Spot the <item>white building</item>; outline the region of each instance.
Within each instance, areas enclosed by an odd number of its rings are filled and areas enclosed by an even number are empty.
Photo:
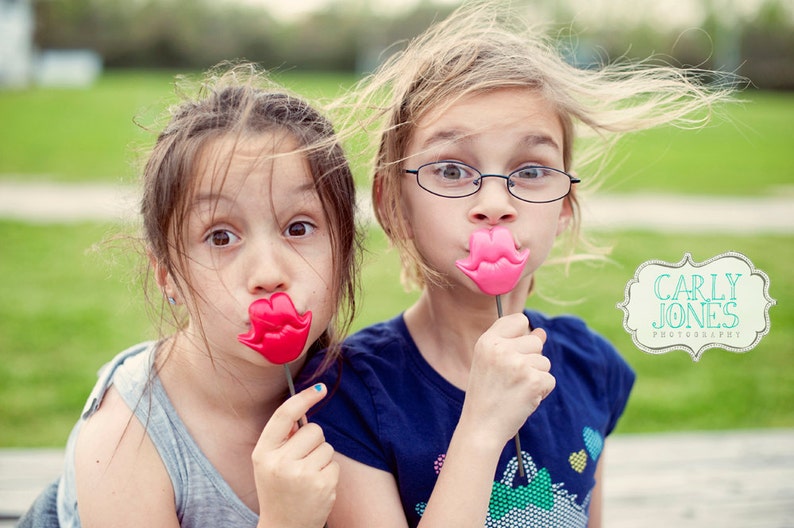
[[[0,0],[0,87],[22,87],[28,85],[33,75],[34,53],[33,42],[34,18],[31,0]]]

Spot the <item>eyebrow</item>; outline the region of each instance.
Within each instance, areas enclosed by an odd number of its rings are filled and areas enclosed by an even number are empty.
[[[466,133],[456,129],[450,130],[442,130],[435,133],[425,140],[421,146],[422,150],[427,150],[441,143],[470,143],[476,140],[477,133]],[[528,134],[520,139],[520,143],[529,148],[539,146],[548,146],[556,150],[561,151],[561,147],[551,136],[544,134]]]
[[[222,192],[216,192],[202,193],[196,196],[190,203],[195,206],[205,202],[224,202],[235,203],[236,199]],[[291,193],[302,194],[312,193],[320,196],[316,189],[314,180],[298,186],[291,190]]]

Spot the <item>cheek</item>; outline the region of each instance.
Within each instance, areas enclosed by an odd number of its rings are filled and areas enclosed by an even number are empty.
[[[529,245],[531,252],[528,266],[533,270],[537,269],[548,257],[553,247],[560,230],[560,216],[561,206],[554,204],[547,204],[548,209],[541,214],[534,215],[528,232],[532,233]]]
[[[411,186],[403,185],[403,201],[398,205],[400,213],[406,222],[407,237],[416,241],[423,239],[436,240],[443,240],[450,237],[454,219],[460,215],[460,211],[454,207],[461,205],[461,201],[434,196],[420,189],[415,184]]]

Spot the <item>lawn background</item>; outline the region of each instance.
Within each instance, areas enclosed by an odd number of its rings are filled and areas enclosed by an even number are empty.
[[[638,232],[627,226],[625,230],[597,234],[601,242],[615,246],[610,261],[599,264],[575,264],[567,277],[560,268],[545,268],[539,274],[539,291],[527,303],[548,313],[576,313],[614,342],[638,373],[638,382],[618,432],[668,431],[765,427],[794,427],[794,312],[792,308],[794,246],[791,236],[690,235]],[[0,276],[5,277],[0,299],[0,446],[62,446],[94,381],[97,368],[119,350],[155,334],[145,309],[138,273],[142,266],[137,254],[129,252],[126,242],[100,243],[126,230],[121,225],[96,223],[46,225],[0,220],[0,235],[6,242],[0,254]],[[111,72],[90,90],[36,90],[0,93],[0,180],[127,183],[135,182],[135,150],[152,139],[132,122],[133,115],[148,123],[171,100],[171,72]],[[615,154],[621,168],[605,182],[602,191],[622,193],[640,191],[751,196],[793,193],[794,161],[794,94],[742,93],[746,103],[726,109],[728,119],[700,131],[681,133],[672,129],[647,132],[629,140]],[[638,351],[622,327],[622,311],[615,308],[639,264],[650,259],[678,262],[686,251],[698,262],[728,250],[742,252],[771,278],[770,294],[778,303],[770,310],[771,332],[750,352],[738,354],[717,349],[707,350],[697,364],[683,350],[655,356]],[[392,316],[405,307],[415,295],[403,292],[398,281],[398,261],[378,229],[369,232],[361,307],[355,328]],[[292,74],[281,78],[284,83],[311,97],[331,95],[354,80],[346,76]]]

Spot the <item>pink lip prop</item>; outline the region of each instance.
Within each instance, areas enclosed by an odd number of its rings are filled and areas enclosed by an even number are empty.
[[[480,290],[489,295],[494,295],[496,299],[498,317],[502,317],[501,295],[510,292],[518,283],[530,253],[528,248],[522,251],[516,250],[512,234],[506,227],[497,226],[490,229],[481,229],[473,232],[470,237],[469,244],[469,257],[456,261],[456,266],[478,286]],[[516,450],[519,475],[524,478],[525,474],[520,439],[517,432],[514,438]]]
[[[517,284],[529,256],[529,248],[520,252],[516,250],[511,232],[506,228],[499,226],[489,229],[480,229],[471,234],[469,244],[470,252],[468,258],[456,260],[456,266],[465,274],[485,293],[489,295],[500,295],[510,292]]]

